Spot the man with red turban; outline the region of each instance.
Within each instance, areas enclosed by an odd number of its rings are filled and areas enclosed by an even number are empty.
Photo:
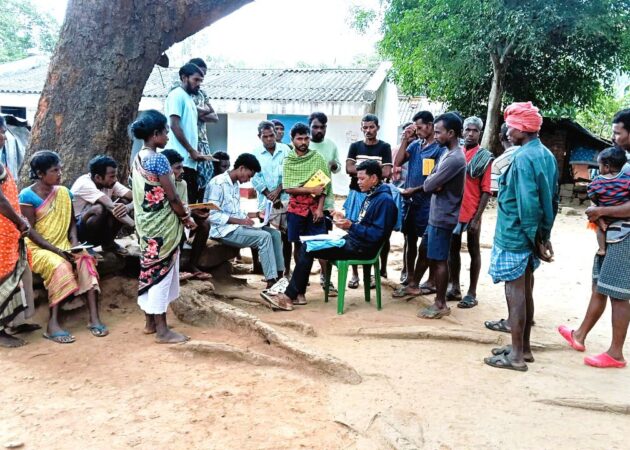
[[[485,363],[494,367],[523,371],[527,370],[526,362],[533,362],[530,344],[530,335],[534,310],[533,297],[534,271],[540,264],[540,259],[549,263],[554,255],[549,238],[558,209],[559,192],[557,163],[555,157],[541,142],[538,135],[542,122],[542,117],[531,102],[512,104],[506,108],[504,115],[508,128],[507,135],[512,144],[520,146],[514,153],[513,162],[505,173],[499,178],[498,213],[489,273],[495,283],[504,282],[513,344],[491,350],[494,356],[483,359]]]

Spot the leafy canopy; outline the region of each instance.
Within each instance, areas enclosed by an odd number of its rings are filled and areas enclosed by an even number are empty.
[[[9,62],[27,57],[29,49],[35,49],[45,52],[53,52],[58,33],[58,24],[52,16],[38,12],[34,5],[28,0],[0,0],[0,63]]]
[[[625,0],[390,0],[385,2],[382,25],[383,37],[378,46],[383,56],[392,60],[395,78],[404,92],[411,95],[424,94],[435,100],[446,101],[451,107],[467,114],[480,114],[485,108],[493,76],[497,76],[503,83],[505,102],[530,100],[544,109],[565,105],[578,107],[590,104],[605,90],[609,90],[617,70],[628,67],[630,59],[629,31],[630,25],[630,0]],[[365,13],[356,23],[365,28]]]

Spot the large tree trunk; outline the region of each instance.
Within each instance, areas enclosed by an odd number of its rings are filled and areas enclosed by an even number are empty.
[[[69,184],[87,170],[87,161],[96,154],[109,154],[121,164],[121,174],[126,174],[131,143],[127,133],[128,125],[136,116],[143,89],[156,61],[165,50],[253,0],[70,0],[56,50],[52,58],[33,127],[29,154],[41,149],[51,149],[60,152],[64,162],[64,184]]]
[[[489,95],[486,122],[484,133],[481,146],[490,149],[495,155],[499,155],[503,150],[499,139],[499,135],[501,123],[502,99],[504,91],[504,80],[506,71],[505,62],[501,62],[498,56],[493,54],[491,57],[493,65],[493,76],[491,90]]]

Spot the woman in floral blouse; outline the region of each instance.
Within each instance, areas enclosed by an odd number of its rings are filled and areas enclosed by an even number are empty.
[[[184,226],[193,229],[197,227],[176,191],[174,178],[169,162],[165,156],[157,153],[156,149],[164,147],[168,140],[168,131],[167,118],[158,111],[150,110],[141,114],[131,127],[132,133],[136,138],[144,140],[144,146],[133,161],[133,189],[134,215],[142,252],[138,303],[146,316],[145,334],[156,334],[156,343],[176,343],[186,341],[188,337],[169,329],[166,320],[166,313],[169,303],[179,297],[179,251]]]

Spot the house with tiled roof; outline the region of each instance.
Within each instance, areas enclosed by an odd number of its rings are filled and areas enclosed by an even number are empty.
[[[202,85],[219,117],[219,123],[207,126],[212,150],[227,150],[233,158],[258,146],[257,125],[261,120],[278,119],[285,124],[287,140],[290,127],[298,121],[305,121],[311,112],[322,111],[329,116],[327,136],[337,144],[343,162],[350,143],[362,138],[359,119],[367,113],[375,113],[381,120],[380,138],[396,144],[399,118],[397,87],[388,80],[389,64],[385,63],[377,68],[295,69],[209,69]],[[36,56],[20,61],[0,66],[0,110],[24,118],[32,123],[47,74],[48,60]],[[156,66],[147,81],[140,104],[140,110],[153,109],[163,110],[164,101],[172,86],[178,82],[178,68],[163,68]],[[333,181],[336,193],[347,194],[348,178],[345,174],[336,174]]]

